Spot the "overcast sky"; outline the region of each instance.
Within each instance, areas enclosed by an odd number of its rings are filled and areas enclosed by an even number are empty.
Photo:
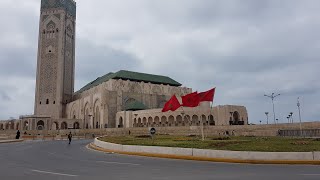
[[[246,106],[249,114],[249,123],[267,122],[264,112],[268,111],[272,114],[272,106],[271,99],[264,97],[263,94],[282,93],[275,100],[276,117],[282,122],[287,122],[286,116],[292,111],[295,121],[298,121],[297,97],[301,97],[302,121],[313,121],[320,120],[320,84],[318,79],[320,75],[320,20],[320,1],[316,0],[303,1],[299,0],[213,0],[77,0],[76,72],[75,86],[77,90],[89,82],[109,72],[115,72],[119,70],[128,70],[169,76],[187,87],[200,91],[204,91],[217,86],[214,105],[223,105],[230,104]],[[40,0],[0,0],[0,119],[7,119],[33,113],[38,35],[40,7]]]

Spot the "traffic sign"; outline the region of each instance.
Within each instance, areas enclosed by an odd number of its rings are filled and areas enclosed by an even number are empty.
[[[153,135],[156,133],[156,129],[153,127],[151,128],[150,129],[150,134]]]

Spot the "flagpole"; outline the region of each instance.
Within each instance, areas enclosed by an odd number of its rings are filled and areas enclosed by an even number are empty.
[[[202,113],[200,113],[201,129],[202,141],[204,141],[204,133],[203,124]],[[199,113],[200,111],[200,104],[198,107]]]

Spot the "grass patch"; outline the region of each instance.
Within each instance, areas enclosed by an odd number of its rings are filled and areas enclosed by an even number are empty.
[[[113,143],[128,145],[160,146],[173,147],[191,148],[208,149],[223,150],[244,151],[250,151],[273,152],[303,152],[320,151],[320,143],[319,139],[276,137],[221,137],[208,137],[203,141],[197,136],[180,136],[160,135],[156,135],[153,141],[150,136],[142,135],[144,136],[128,136],[106,137],[100,138],[100,140]]]

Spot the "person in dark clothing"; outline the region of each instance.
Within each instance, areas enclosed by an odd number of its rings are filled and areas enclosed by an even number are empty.
[[[71,131],[68,135],[69,144],[71,144],[72,136]]]
[[[20,131],[18,130],[16,134],[16,139],[19,139],[20,137]]]

